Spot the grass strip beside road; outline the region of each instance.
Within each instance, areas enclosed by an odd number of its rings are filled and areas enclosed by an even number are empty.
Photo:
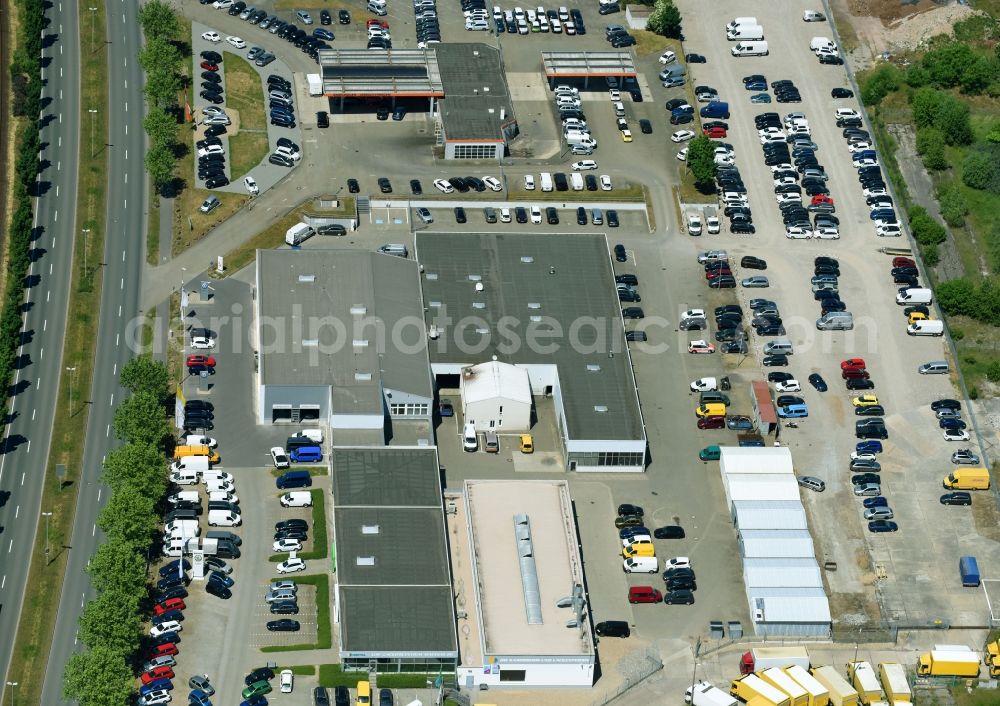
[[[268,153],[269,149],[263,91],[259,74],[246,60],[230,52],[224,52],[224,74],[226,107],[239,113],[239,130],[229,138],[230,168],[231,181],[235,182],[243,177],[261,162]]]
[[[160,206],[159,195],[154,187],[151,184],[148,196],[147,234],[146,239],[146,255],[147,263],[153,266],[159,265],[160,260],[159,250],[160,240]]]
[[[41,506],[42,512],[49,512],[48,539],[51,553],[47,564],[45,553],[46,531],[39,529],[31,556],[31,566],[25,590],[25,598],[8,675],[19,683],[17,698],[20,703],[41,704],[41,695],[66,567],[66,548],[71,537],[89,414],[84,400],[89,400],[96,341],[93,333],[97,326],[102,283],[99,254],[104,252],[108,150],[101,150],[92,156],[86,139],[81,139],[75,244],[72,268],[71,289],[63,354],[63,362]],[[91,45],[89,31],[81,30],[81,92],[84,111],[87,104],[107,105],[107,59],[103,35]],[[78,7],[81,18],[93,12],[92,22],[105,27],[105,5],[103,0],[81,0]],[[94,128],[101,136],[107,133],[106,112],[98,111]],[[65,465],[66,475],[61,479],[56,477],[56,464]]]
[[[265,653],[294,651],[316,649],[329,649],[332,645],[330,614],[329,577],[325,574],[315,574],[317,575],[289,576],[281,576],[274,580],[290,579],[301,585],[312,585],[316,587],[317,625],[317,640],[315,644],[282,645],[262,646],[261,651]],[[319,668],[322,676],[323,668]]]

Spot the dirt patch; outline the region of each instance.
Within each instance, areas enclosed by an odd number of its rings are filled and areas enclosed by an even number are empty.
[[[950,4],[942,6],[929,0],[921,0],[913,4],[904,4],[896,0],[834,0],[833,7],[838,20],[843,20],[845,16],[838,9],[845,10],[850,27],[844,34],[856,36],[858,45],[873,60],[884,52],[898,53],[913,49],[933,36],[940,34],[951,34],[953,23],[977,12],[967,5]]]
[[[831,613],[841,623],[858,626],[878,621],[879,611],[873,597],[862,593],[830,593],[829,601]]]
[[[977,494],[974,498],[972,506],[973,516],[977,533],[984,538],[994,541],[1000,541],[1000,512],[991,494]]]

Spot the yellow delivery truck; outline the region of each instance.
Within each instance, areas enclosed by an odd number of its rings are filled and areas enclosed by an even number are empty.
[[[856,706],[859,702],[858,692],[831,666],[821,666],[811,670],[811,675],[829,691],[830,705],[835,706]]]
[[[883,699],[882,690],[873,667],[870,663],[864,661],[848,662],[846,667],[849,680],[858,693],[860,702],[866,706]]]
[[[808,706],[808,693],[781,669],[775,667],[762,671],[759,675],[762,679],[783,692],[789,696],[789,706]]]
[[[989,471],[985,468],[957,468],[943,478],[943,485],[946,489],[955,490],[988,490],[990,487],[990,480]]]
[[[917,676],[944,676],[975,677],[979,675],[981,655],[970,648],[959,645],[935,645],[934,649],[920,656],[917,663]]]
[[[818,681],[805,669],[798,665],[794,665],[785,669],[785,672],[808,693],[808,706],[828,706],[830,699],[829,690]]]
[[[879,663],[879,675],[887,699],[890,703],[899,705],[912,703],[913,697],[908,681],[905,669],[900,663]]]
[[[755,698],[760,698],[772,706],[790,706],[790,701],[788,695],[753,674],[748,674],[732,681],[730,694],[748,703]]]

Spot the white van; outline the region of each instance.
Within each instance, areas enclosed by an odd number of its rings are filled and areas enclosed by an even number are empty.
[[[943,321],[939,320],[919,320],[908,326],[907,331],[908,335],[915,336],[942,336],[944,332],[944,328]]]
[[[655,557],[647,557],[637,556],[628,558],[623,560],[623,571],[626,573],[657,573],[658,569],[658,559]]]
[[[222,471],[207,471],[202,473],[202,478],[204,482],[217,481],[227,482],[231,484],[235,482],[235,478],[232,474]]]
[[[378,252],[385,254],[392,255],[405,258],[408,257],[408,250],[404,244],[398,243],[388,243],[378,247]]]
[[[825,15],[817,11],[811,10],[805,10],[803,13],[803,21],[808,22],[821,22],[826,20]]]
[[[303,223],[297,223],[286,231],[285,240],[286,244],[293,245],[298,245],[302,242],[315,235],[315,231],[310,225]]]
[[[578,172],[572,172],[570,175],[570,179],[572,190],[577,191],[582,191],[584,188],[584,179],[582,175]]]
[[[197,520],[174,520],[164,525],[165,533],[177,536],[185,536],[192,537],[200,535],[200,527]]]
[[[241,515],[232,512],[227,510],[210,510],[208,514],[208,522],[209,526],[225,526],[229,527],[238,526],[242,523]]]
[[[810,44],[810,48],[813,52],[824,51],[837,51],[838,47],[832,40],[826,37],[812,37]]]
[[[464,425],[462,437],[463,437],[463,449],[468,452],[474,452],[478,450],[478,438],[474,424],[469,422]]]
[[[731,54],[735,57],[758,56],[765,56],[769,54],[768,45],[768,41],[739,41],[731,50]]]
[[[172,483],[179,485],[192,485],[198,483],[199,479],[199,473],[193,470],[188,470],[182,469],[178,470],[172,471],[169,478]]]
[[[321,429],[315,428],[311,428],[307,429],[302,429],[299,433],[300,436],[304,436],[315,442],[317,444],[322,444],[323,440],[323,435]]]
[[[204,472],[209,470],[210,462],[208,456],[186,456],[172,463],[170,467],[172,472],[192,471],[197,472]]]
[[[758,25],[741,25],[731,30],[727,31],[727,38],[729,41],[750,40],[762,40],[764,37],[764,32],[762,26]]]
[[[756,17],[736,17],[726,25],[726,30],[729,31],[742,25],[755,25],[759,24]]]
[[[788,339],[776,339],[765,344],[763,349],[764,355],[793,355],[793,347],[791,341]]]
[[[170,504],[176,504],[180,502],[188,502],[199,503],[200,499],[198,491],[181,491],[170,495],[167,499]]]
[[[819,330],[850,330],[854,328],[853,316],[852,312],[844,311],[842,312],[829,312],[816,320],[816,328]]]
[[[553,182],[551,174],[547,172],[542,172],[540,175],[540,187],[543,192],[551,192],[553,189]]]
[[[206,479],[204,483],[207,492],[211,493],[214,492],[232,492],[234,489],[234,485],[232,482],[216,478]]]
[[[903,306],[916,304],[925,305],[929,305],[932,301],[932,291],[927,288],[904,288],[899,288],[896,298],[896,303]]]
[[[284,494],[280,498],[280,504],[284,507],[308,507],[312,506],[312,496],[310,491],[293,491]]]

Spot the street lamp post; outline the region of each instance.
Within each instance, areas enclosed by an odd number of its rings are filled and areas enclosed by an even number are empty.
[[[91,157],[95,157],[95,123],[96,119],[97,109],[92,108],[87,111],[91,114]]]
[[[15,706],[15,692],[17,685],[18,687],[18,682],[14,682],[6,681],[6,685],[11,687],[12,691],[11,706]]]
[[[76,366],[72,367],[66,367],[65,370],[71,373],[70,401],[70,416],[73,417],[73,403],[74,401],[73,396],[75,384],[75,378]]]
[[[94,29],[97,7],[88,7],[91,14],[92,21],[91,22],[91,51],[93,52],[95,49],[94,45],[95,39],[94,34],[96,29]]]
[[[46,565],[50,564],[49,563],[50,548],[49,543],[49,519],[53,513],[51,512],[43,512],[42,514],[45,518],[46,537],[45,546],[45,551]]]
[[[85,260],[84,275],[86,276],[88,270],[89,248],[89,235],[91,231],[88,227],[82,231],[85,235]]]

